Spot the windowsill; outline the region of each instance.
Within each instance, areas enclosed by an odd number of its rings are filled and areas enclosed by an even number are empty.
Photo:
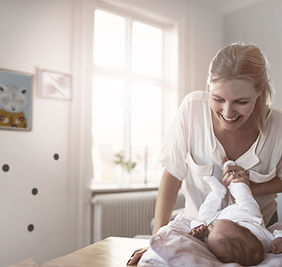
[[[158,190],[159,186],[159,182],[154,182],[156,183],[152,183],[142,184],[144,183],[136,184],[125,185],[111,184],[92,184],[90,188],[92,193],[92,195],[107,193],[117,193],[128,192],[132,192],[149,191]]]

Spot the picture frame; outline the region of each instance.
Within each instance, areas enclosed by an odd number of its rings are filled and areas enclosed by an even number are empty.
[[[45,69],[39,69],[38,67],[37,71],[38,79],[38,93],[39,97],[56,99],[63,100],[71,100],[72,96],[72,76],[69,74],[57,71]]]
[[[15,130],[30,131],[31,129],[32,106],[33,84],[33,74],[29,73],[12,70],[4,69],[0,69],[0,129],[11,130]]]

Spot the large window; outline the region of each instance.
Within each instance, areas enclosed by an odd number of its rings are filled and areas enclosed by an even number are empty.
[[[169,66],[169,58],[173,54],[169,52],[168,26],[157,25],[123,14],[97,8],[94,15],[94,37],[93,62],[94,66],[93,85],[93,117],[92,125],[93,145],[92,152],[94,176],[93,183],[103,183],[120,184],[124,182],[133,183],[156,182],[160,180],[162,170],[159,159],[164,132],[171,113],[176,108],[177,96],[176,86],[170,78],[178,75],[168,73]]]

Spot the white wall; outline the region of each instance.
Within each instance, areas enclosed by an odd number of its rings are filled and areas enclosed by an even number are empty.
[[[68,182],[69,170],[69,152],[70,102],[57,100],[45,99],[37,97],[36,87],[34,85],[32,115],[32,130],[27,132],[0,130],[0,208],[1,212],[0,229],[0,266],[6,266],[28,257],[32,257],[39,262],[68,252],[75,248],[71,214],[68,204],[69,192]],[[9,69],[34,73],[36,67],[44,68],[71,73],[72,8],[71,1],[62,1],[10,0],[5,1],[1,0],[0,5],[0,67]],[[10,170],[6,173],[2,171],[2,164],[9,164]],[[26,227],[32,223],[35,227],[34,232],[28,232]],[[39,190],[37,195],[32,195],[31,190],[35,187]],[[59,160],[55,161],[53,157],[54,152],[59,154]]]
[[[241,9],[235,12],[229,13],[225,15],[223,20],[224,30],[224,43],[228,44],[235,41],[241,41],[258,45],[264,52],[270,64],[270,77],[274,88],[276,92],[276,96],[274,96],[273,106],[279,109],[282,107],[282,55],[281,51],[282,43],[282,36],[281,32],[282,28],[282,15],[281,17],[282,3],[280,0],[265,0],[244,9]],[[279,219],[282,220],[282,194],[280,194],[278,198],[278,207]]]
[[[94,0],[0,0],[0,67],[33,73],[37,67],[72,73],[74,82],[72,101],[55,100],[38,97],[34,85],[32,120],[32,131],[26,132],[0,130],[0,207],[1,213],[0,228],[0,267],[31,257],[39,263],[72,251],[89,243],[90,236],[89,217],[90,194],[88,186],[91,175],[90,155],[91,147],[90,123],[91,77],[86,74],[91,73],[92,22],[92,10],[98,2]],[[205,88],[207,68],[210,60],[222,45],[221,17],[208,0],[134,0],[112,0],[116,4],[152,16],[160,12],[159,19],[167,17],[176,22],[179,28],[180,69],[179,100],[189,91]],[[9,164],[10,170],[6,173],[2,171],[2,164]],[[35,225],[34,231],[28,232],[27,227],[30,223]],[[35,197],[31,191],[35,186],[40,191]],[[58,161],[53,160],[53,153],[58,153],[60,157]]]
[[[186,74],[190,79],[190,86],[189,91],[196,90],[206,90],[206,85],[207,75],[209,64],[212,59],[216,54],[218,50],[222,47],[223,41],[223,34],[222,15],[219,10],[212,1],[204,0],[195,0],[190,12],[190,20],[188,24],[190,25],[190,36],[188,36],[191,46],[190,54],[188,56],[188,61],[191,65],[186,69]]]

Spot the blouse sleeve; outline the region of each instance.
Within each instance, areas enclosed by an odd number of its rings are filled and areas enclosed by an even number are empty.
[[[280,178],[282,181],[282,156],[281,156],[277,166],[276,169],[276,176]]]
[[[161,162],[168,172],[176,178],[181,181],[185,178],[187,171],[187,165],[185,160],[187,152],[187,142],[189,137],[188,134],[188,129],[187,125],[189,120],[189,102],[188,95],[184,99],[178,110],[178,111],[170,127],[165,140],[161,156]]]
[[[275,153],[271,152],[274,154],[274,159],[275,161],[275,158],[278,163],[276,165],[276,177],[279,177],[282,181],[282,141],[281,137],[282,123],[282,111],[277,111],[276,109],[274,114],[275,116],[273,120],[272,119],[272,124],[270,125],[271,129],[271,137],[272,143],[275,147],[274,146],[273,151],[277,153]],[[272,156],[272,154],[270,159],[271,161]],[[277,160],[278,158],[278,162]]]

